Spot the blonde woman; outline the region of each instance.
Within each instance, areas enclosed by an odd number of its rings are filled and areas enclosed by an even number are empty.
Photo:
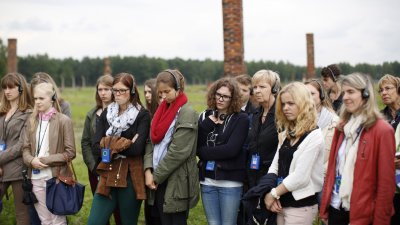
[[[317,115],[316,108],[310,93],[304,84],[297,82],[287,84],[277,96],[276,115],[277,128],[282,131],[282,141],[279,145],[271,166],[268,172],[277,175],[277,187],[272,189],[265,197],[264,200],[267,209],[277,213],[277,225],[292,224],[307,224],[311,225],[318,211],[317,200],[317,193],[321,191],[323,182],[323,162],[324,140],[322,132],[317,125]]]
[[[39,202],[35,204],[35,208],[43,225],[63,224],[67,224],[66,217],[52,214],[46,207],[46,181],[51,178],[57,176],[58,173],[65,175],[67,171],[67,167],[66,160],[72,160],[75,156],[76,152],[73,128],[70,118],[61,113],[54,86],[50,83],[40,83],[34,89],[34,99],[35,103],[33,112],[29,120],[27,129],[24,136],[23,153],[23,158],[25,163],[29,168],[29,175],[32,181],[33,186],[33,190]]]

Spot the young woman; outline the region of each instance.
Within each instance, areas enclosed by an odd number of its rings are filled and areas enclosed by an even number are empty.
[[[55,82],[52,77],[48,74],[43,72],[38,72],[34,74],[31,81],[30,86],[31,93],[33,93],[33,91],[36,85],[42,83],[48,83],[52,84],[55,89],[56,95],[57,98],[61,109],[61,113],[71,118],[71,113],[70,104],[61,97],[61,94]],[[34,99],[32,99],[33,104],[34,103]]]
[[[317,200],[317,193],[321,191],[323,182],[323,162],[324,140],[323,134],[317,125],[317,115],[316,108],[310,93],[304,84],[297,82],[293,82],[284,87],[277,97],[276,116],[277,127],[282,133],[282,142],[279,146],[274,158],[271,166],[268,172],[277,175],[277,187],[272,189],[265,197],[264,200],[267,209],[277,213],[277,225],[294,224],[311,225],[318,211]]]
[[[198,172],[196,164],[197,130],[197,121],[198,117],[194,110],[187,103],[187,98],[184,92],[184,76],[177,70],[165,70],[158,74],[157,79],[157,87],[158,93],[162,100],[153,118],[151,129],[151,141],[155,147],[146,149],[145,164],[145,169],[146,185],[152,192],[148,199],[149,205],[154,205],[155,213],[160,219],[162,225],[186,225],[189,209],[194,207],[197,203],[199,198],[199,193]]]
[[[247,114],[241,111],[242,102],[240,96],[240,91],[234,78],[222,78],[214,83],[208,92],[207,99],[207,103],[209,110],[204,111],[200,116],[199,122],[198,145],[197,153],[199,157],[199,172],[203,205],[208,223],[214,225],[232,225],[236,224],[239,207],[242,194],[246,171],[246,153],[243,147],[248,132],[249,122]]]
[[[324,161],[324,175],[326,172],[331,144],[335,128],[339,120],[339,118],[336,114],[332,107],[330,100],[328,98],[323,86],[319,80],[314,79],[305,83],[307,88],[310,92],[316,106],[317,112],[317,118],[318,122],[317,123],[318,127],[322,130],[324,137],[325,142]]]
[[[96,84],[96,95],[95,93],[96,106],[89,111],[86,116],[81,142],[83,159],[85,163],[88,168],[88,176],[90,184],[91,189],[93,194],[95,193],[98,182],[98,175],[96,172],[96,168],[98,164],[97,158],[93,154],[92,146],[94,145],[94,137],[96,130],[96,125],[100,119],[100,115],[113,100],[112,90],[113,78],[111,75],[104,75],[99,77]],[[122,224],[119,215],[119,211],[115,209],[114,214],[114,218],[117,225]]]
[[[144,94],[146,102],[146,107],[149,111],[150,112],[151,116],[153,116],[157,109],[159,105],[160,98],[158,96],[156,86],[156,79],[148,79],[150,80],[146,80],[144,84]]]
[[[344,77],[342,81],[343,103],[340,115],[340,122],[334,134],[323,192],[320,210],[320,217],[330,224],[389,224],[393,210],[393,198],[395,190],[395,170],[394,166],[395,148],[394,130],[382,117],[377,107],[372,85],[367,76],[357,73]]]
[[[386,74],[380,79],[378,84],[379,90],[378,90],[383,103],[387,106],[381,111],[384,115],[387,122],[391,124],[391,125],[395,131],[396,151],[399,152],[400,150],[399,146],[400,140],[400,128],[398,125],[400,121],[400,78],[392,75]],[[395,196],[393,202],[395,210],[395,215],[392,216],[391,225],[400,224],[400,197],[399,188],[396,188]],[[400,173],[400,157],[396,157],[395,162],[396,174]]]
[[[32,112],[30,102],[30,97],[25,78],[21,74],[15,73],[8,73],[1,79],[0,110],[0,198],[1,200],[9,186],[12,186],[14,201],[17,225],[26,225],[30,224],[28,209],[28,207],[22,203],[23,196],[22,183],[23,182],[22,171],[26,167],[23,165],[22,152],[22,138],[24,134],[26,125],[27,125],[26,121]]]
[[[35,104],[33,112],[30,117],[24,137],[23,154],[24,163],[29,167],[29,175],[32,181],[33,186],[33,190],[39,202],[35,204],[35,208],[43,225],[62,224],[67,224],[66,217],[52,214],[46,207],[46,181],[51,178],[57,176],[58,174],[65,175],[67,171],[67,167],[66,160],[72,160],[75,156],[75,144],[73,127],[70,118],[61,113],[54,87],[51,83],[40,83],[34,89],[34,96]]]
[[[142,107],[133,75],[126,73],[119,73],[114,79],[112,89],[115,101],[109,105],[102,113],[96,127],[95,142],[93,153],[97,162],[100,162],[97,168],[97,173],[101,176],[94,196],[90,215],[88,221],[88,225],[101,225],[107,223],[110,216],[118,205],[122,224],[137,224],[141,203],[146,197],[145,192],[143,168],[143,163],[142,159],[144,154],[145,144],[149,134],[150,118],[148,111]],[[106,160],[104,156],[110,156]]]
[[[275,99],[280,87],[280,78],[278,74],[270,70],[260,70],[254,74],[252,78],[253,94],[256,100],[260,106],[252,117],[251,126],[248,139],[249,145],[249,150],[247,160],[248,184],[249,188],[256,186],[256,185],[261,177],[266,174],[271,164],[277,149],[278,141],[278,135],[275,120]]]

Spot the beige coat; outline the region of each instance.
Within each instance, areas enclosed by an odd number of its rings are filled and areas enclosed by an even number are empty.
[[[9,181],[22,180],[22,173],[21,173],[24,168],[22,156],[22,138],[24,134],[25,128],[27,125],[27,120],[31,114],[31,110],[26,110],[24,113],[18,110],[12,117],[9,121],[5,129],[5,124],[4,120],[6,115],[0,117],[0,130],[1,136],[4,140],[7,146],[6,150],[4,152],[0,152],[0,167],[3,171],[3,176],[0,176],[0,181],[7,182]]]
[[[63,154],[66,154],[71,161],[74,158],[76,153],[75,144],[74,134],[72,122],[70,118],[60,113],[56,113],[51,117],[49,125],[49,156],[40,158],[40,161],[45,164],[52,168],[52,175],[53,177],[57,176],[58,167],[61,169],[59,173],[65,175],[67,167],[65,159]],[[27,122],[28,126],[27,126],[23,141],[23,155],[24,163],[30,167],[31,167],[30,162],[33,160],[35,154],[36,148],[36,135],[37,125],[33,132],[30,131],[30,125],[29,120]],[[31,168],[30,168],[29,172],[31,172]]]

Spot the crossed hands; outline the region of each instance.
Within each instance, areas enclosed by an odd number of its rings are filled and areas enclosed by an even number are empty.
[[[282,207],[280,201],[272,196],[270,192],[264,197],[264,202],[267,209],[272,212],[278,213],[282,211]]]
[[[40,161],[40,158],[36,157],[31,161],[32,168],[37,169],[43,169],[47,167],[49,166],[45,164]]]
[[[146,169],[145,174],[145,183],[147,187],[151,190],[156,190],[158,185],[155,183],[153,175],[151,170],[150,169]]]

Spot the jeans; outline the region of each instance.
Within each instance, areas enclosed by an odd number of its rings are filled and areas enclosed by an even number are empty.
[[[236,187],[230,188],[211,186],[205,185],[201,185],[201,189],[203,205],[207,220],[209,225],[235,225],[237,221],[237,217],[242,194],[243,188],[241,187]]]

